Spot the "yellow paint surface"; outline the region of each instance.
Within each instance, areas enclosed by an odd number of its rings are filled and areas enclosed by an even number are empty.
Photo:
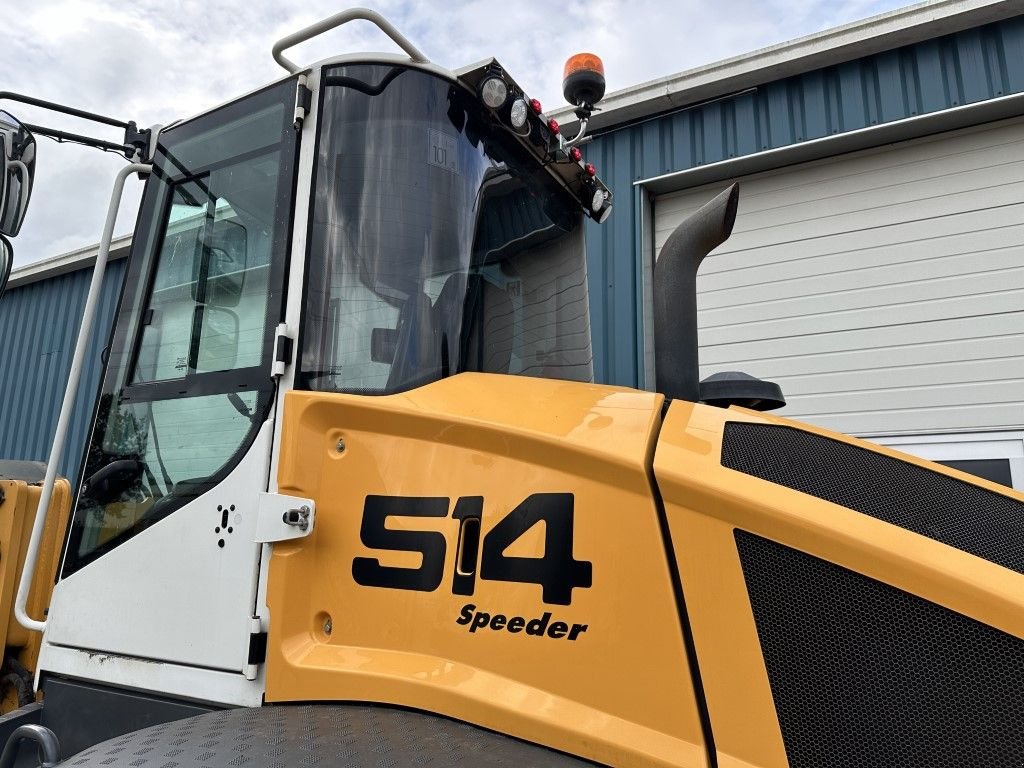
[[[271,614],[267,672],[267,701],[366,700],[422,708],[616,766],[705,766],[706,757],[667,559],[648,474],[663,401],[659,395],[603,386],[515,377],[462,374],[401,395],[378,398],[292,391],[286,397],[279,491],[316,500],[316,528],[309,538],[275,546],[269,573],[268,600]],[[592,586],[573,588],[569,605],[544,603],[540,584],[482,579],[478,568],[473,595],[452,594],[459,524],[451,515],[459,497],[483,496],[482,538],[532,493],[573,494],[573,559],[592,563]],[[366,547],[360,537],[366,496],[445,497],[447,517],[389,517],[387,529],[438,532],[445,542],[443,577],[437,588],[427,591],[358,585],[352,576],[354,558],[375,558],[383,565],[417,570],[425,559],[417,552],[390,552]],[[537,618],[587,626],[574,640],[457,624],[467,605],[494,616]],[[546,524],[541,521],[509,545],[504,555],[540,558],[545,553]]]
[[[735,542],[735,529],[743,530],[834,563],[1024,638],[1024,576],[910,531],[799,492],[720,466],[722,438],[726,421],[784,424],[862,447],[946,474],[1024,501],[1024,496],[1007,488],[887,448],[776,417],[735,408],[727,410],[673,401],[665,418],[654,462],[658,485],[662,493],[681,576],[720,765],[775,767],[788,765]]]
[[[13,605],[42,488],[19,481],[1,480],[0,486],[4,499],[0,504],[0,616],[7,616],[6,624],[0,623],[0,644],[4,649],[4,656],[13,655],[30,671],[35,671],[42,634],[24,629],[15,619]],[[42,619],[49,603],[71,507],[70,485],[67,480],[57,479],[52,496],[50,511],[44,528],[34,577],[27,603],[29,616]],[[6,713],[17,708],[17,698],[13,688],[4,683],[0,713]]]

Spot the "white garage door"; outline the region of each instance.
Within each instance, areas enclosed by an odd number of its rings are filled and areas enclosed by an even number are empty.
[[[722,370],[741,370],[781,384],[789,404],[782,414],[857,435],[911,434],[1024,427],[1024,122],[1016,119],[742,178],[738,218],[732,238],[704,262],[698,282],[702,377]],[[721,183],[661,196],[654,201],[655,254],[678,222],[727,185]]]

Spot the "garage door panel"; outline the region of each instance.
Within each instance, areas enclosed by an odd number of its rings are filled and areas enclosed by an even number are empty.
[[[808,240],[796,247],[790,245],[776,248],[753,249],[741,252],[716,253],[705,261],[698,276],[700,291],[716,291],[817,274],[836,274],[863,266],[914,264],[932,255],[939,256],[966,254],[1018,245],[1024,240],[1024,204],[1000,210],[997,216],[988,210],[930,221],[905,224],[886,230],[874,230],[846,235]]]
[[[751,345],[726,345],[704,348],[700,357],[704,374],[746,366],[757,369],[757,375],[779,381],[839,372],[849,372],[857,376],[865,376],[877,370],[901,367],[935,366],[956,361],[970,368],[978,361],[1017,359],[1024,348],[1024,333],[1015,333],[1003,336],[989,336],[984,323],[974,323],[972,327],[979,336],[960,339],[946,339],[936,342],[908,344],[901,339],[889,339],[896,343],[884,346],[818,353],[805,351],[799,339],[784,349],[787,354],[764,358],[752,357]],[[917,375],[943,381],[940,374],[929,371],[917,371]]]
[[[874,409],[836,414],[809,413],[805,416],[794,415],[791,409],[782,413],[794,418],[799,418],[826,428],[849,434],[875,435],[898,434],[920,434],[924,431],[937,432],[969,432],[1006,429],[1006,404],[985,404],[969,403],[960,406],[947,408],[938,411],[934,408],[924,407],[896,410],[880,410]]]
[[[777,240],[782,225],[790,225],[783,233],[810,228],[815,232],[827,233],[849,231],[851,220],[854,229],[865,229],[917,219],[931,218],[972,209],[989,207],[991,194],[1000,192],[1005,205],[1020,202],[1020,192],[1024,187],[1024,162],[1008,165],[894,186],[881,186],[873,190],[849,196],[833,196],[753,214],[742,214],[744,226],[735,231],[744,239],[769,244]]]
[[[948,318],[931,323],[923,323],[900,326],[896,332],[880,333],[877,328],[849,329],[838,332],[809,333],[802,336],[754,340],[746,338],[728,343],[714,344],[701,337],[701,365],[717,365],[724,361],[737,365],[746,360],[764,360],[800,356],[817,356],[839,352],[903,346],[907,347],[953,339],[974,341],[981,347],[990,337],[1020,334],[1024,328],[1024,308],[1015,308],[1012,312],[978,315],[968,320],[961,318]]]
[[[1024,427],[1024,143],[1024,118],[775,170],[742,179],[740,205],[734,235],[703,264],[698,285],[702,375],[723,370],[742,370],[781,383],[790,403],[783,413],[859,435]],[[653,205],[655,253],[680,219],[728,185],[720,183],[657,198]]]
[[[787,397],[800,397],[864,392],[878,390],[920,388],[923,376],[944,383],[940,386],[969,385],[980,381],[993,382],[1005,380],[1024,380],[1024,359],[1017,356],[1011,358],[959,361],[932,364],[926,363],[897,366],[854,369],[833,372],[817,375],[781,375],[788,367],[779,364],[770,379],[779,383]]]
[[[973,190],[1015,181],[1022,177],[1021,166],[1024,161],[1024,140],[1002,147],[1000,156],[994,156],[990,148],[914,164],[887,167],[881,175],[876,171],[866,171],[855,165],[851,173],[809,184],[801,184],[766,193],[757,179],[743,184],[741,190],[741,217],[737,222],[737,232],[761,229],[765,223],[791,223],[838,210],[860,210],[881,202],[925,199],[937,190],[955,192]],[[658,205],[667,207],[664,213],[680,220],[704,204],[715,191],[710,189],[698,198],[688,198],[683,206],[659,198]],[[672,229],[663,226],[658,233],[665,239]],[[841,166],[833,166],[833,172],[841,173]]]
[[[999,174],[1008,165],[1013,165],[1024,161],[1024,141],[1019,140],[1001,146],[1001,156],[994,157],[990,147],[968,152],[958,153],[938,158],[930,158],[916,162],[885,165],[880,169],[866,168],[860,163],[851,165],[845,173],[841,165],[833,169],[841,174],[810,183],[802,183],[785,188],[785,204],[779,204],[780,190],[769,193],[763,192],[757,182],[750,184],[750,195],[745,195],[750,215],[762,215],[818,201],[833,200],[847,196],[858,197],[879,190],[898,190],[919,185],[923,181],[956,189],[971,189],[978,177],[984,178],[987,174]],[[879,170],[884,174],[884,181],[879,180]]]
[[[1014,288],[1006,291],[959,297],[937,301],[930,300],[854,310],[834,311],[823,314],[797,316],[765,321],[750,319],[741,311],[736,312],[732,322],[717,326],[701,327],[701,343],[714,344],[796,337],[807,334],[835,333],[853,329],[876,329],[887,334],[899,334],[898,328],[910,324],[931,322],[946,319],[965,319],[973,317],[978,313],[1007,313],[1021,310],[1022,296],[1019,289]]]
[[[859,288],[835,289],[835,282],[818,281],[818,291],[811,294],[791,296],[785,299],[750,302],[718,309],[706,309],[701,312],[701,321],[704,328],[718,327],[736,322],[755,323],[812,316],[818,317],[861,310],[874,312],[893,310],[913,312],[911,305],[926,302],[941,302],[968,297],[972,298],[1007,291],[1024,291],[1024,265],[998,270],[989,270],[980,272],[893,282]]]
[[[1013,404],[1020,402],[1020,393],[1024,387],[1024,378],[993,381],[981,381],[968,384],[949,384],[841,392],[824,395],[795,396],[790,398],[791,407],[800,413],[813,414],[837,414],[853,412],[911,409],[924,406],[934,411],[958,407],[966,403]]]
[[[1022,263],[1021,250],[1024,246],[1024,226],[1004,248],[969,250],[952,254],[941,253],[949,248],[948,243],[939,243],[935,250],[916,248],[909,254],[902,248],[879,249],[859,254],[854,262],[849,257],[813,259],[779,266],[770,280],[708,290],[708,281],[703,282],[698,307],[707,311],[785,301],[810,296],[830,296],[864,291],[868,289],[899,286],[909,268],[914,276],[913,283],[986,274],[1019,267]],[[836,289],[838,275],[842,275],[842,288]],[[766,269],[757,271],[767,278]],[[709,316],[704,321],[713,324]]]
[[[1010,124],[1002,127],[962,134],[954,142],[933,137],[901,146],[897,155],[888,147],[872,149],[852,156],[841,156],[802,166],[799,175],[794,175],[789,168],[766,172],[743,180],[742,198],[750,213],[778,207],[793,201],[810,201],[822,196],[835,194],[848,180],[857,180],[846,190],[869,189],[876,185],[896,183],[943,173],[943,167],[953,170],[969,170],[997,165],[1004,160],[1024,160],[1024,141],[1018,125]],[[660,196],[658,203],[668,215],[680,218],[694,211],[706,202],[716,189],[726,189],[727,182]],[[661,231],[669,231],[667,225],[662,223],[658,225]],[[879,183],[879,174],[884,175],[884,182]]]
[[[765,249],[775,246],[785,246],[791,250],[801,246],[804,242],[837,235],[846,235],[852,240],[862,232],[891,228],[898,238],[900,228],[917,226],[924,233],[936,221],[943,218],[981,210],[988,212],[990,223],[999,224],[1002,212],[995,209],[1011,206],[1018,209],[1024,197],[1024,180],[1014,183],[957,193],[943,194],[924,200],[895,203],[869,209],[847,212],[842,211],[793,223],[781,223],[776,226],[750,231],[737,230],[722,250],[721,254],[756,249],[766,258]]]

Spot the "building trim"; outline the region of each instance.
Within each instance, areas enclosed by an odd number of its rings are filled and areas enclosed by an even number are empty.
[[[653,194],[658,195],[796,164],[913,139],[1024,115],[1024,92],[872,126],[741,156],[635,181],[634,186],[644,188]]]
[[[92,267],[95,263],[98,254],[99,244],[94,244],[87,247],[47,259],[41,260],[13,269],[8,284],[8,288],[14,288],[83,269]],[[109,261],[127,257],[132,235],[124,235],[111,240]]]

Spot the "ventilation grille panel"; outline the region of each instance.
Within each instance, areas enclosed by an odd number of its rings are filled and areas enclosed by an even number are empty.
[[[1020,768],[1024,763],[1024,641],[935,604],[843,568],[751,534],[737,530],[735,536],[785,746],[791,768]]]
[[[919,534],[1018,572],[1024,574],[1024,503],[934,471],[880,453],[790,427],[778,425],[728,422],[724,432],[721,465],[826,500]]]

